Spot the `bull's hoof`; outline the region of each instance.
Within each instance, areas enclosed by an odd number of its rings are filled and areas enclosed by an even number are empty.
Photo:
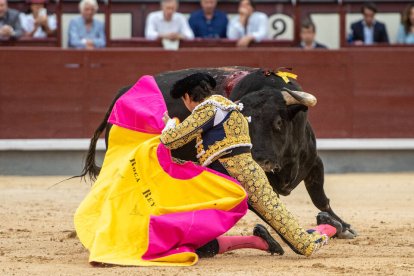
[[[323,224],[327,224],[332,226],[335,227],[336,231],[336,236],[338,232],[339,233],[343,232],[343,225],[339,221],[334,219],[329,213],[325,212],[319,212],[316,218],[317,220],[317,225]]]
[[[337,234],[337,238],[342,239],[352,239],[358,236],[358,234],[356,230],[352,229],[348,229],[342,232]]]

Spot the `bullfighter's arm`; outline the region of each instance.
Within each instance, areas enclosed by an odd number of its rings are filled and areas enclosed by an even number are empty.
[[[167,127],[163,131],[160,137],[161,142],[169,149],[176,149],[181,147],[195,139],[201,132],[205,131],[210,128],[213,127],[216,110],[214,106],[210,105],[204,105],[197,109],[181,123],[177,125],[169,123],[167,123]]]

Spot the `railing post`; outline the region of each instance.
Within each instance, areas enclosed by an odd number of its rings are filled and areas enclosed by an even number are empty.
[[[294,12],[294,45],[298,45],[300,42],[300,35],[301,17],[301,13],[299,5],[295,2],[297,2],[296,0],[292,0],[291,2],[293,6]]]
[[[342,0],[338,0],[338,4],[340,9],[340,47],[342,48],[347,46],[346,33],[346,14],[344,5]]]
[[[56,0],[57,4],[57,6],[55,11],[57,22],[57,33],[56,31],[57,39],[57,47],[62,47],[62,9],[62,1],[64,0]]]
[[[110,47],[111,41],[111,33],[110,28],[111,24],[110,20],[111,14],[111,0],[104,0],[105,6],[105,25],[106,43],[106,47]]]

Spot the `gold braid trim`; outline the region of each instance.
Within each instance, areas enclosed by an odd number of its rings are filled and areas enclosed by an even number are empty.
[[[242,103],[236,104],[228,99],[220,95],[213,95],[211,96],[210,96],[204,101],[198,105],[197,105],[193,111],[194,112],[195,112],[200,108],[206,105],[212,105],[223,110],[228,111],[237,110],[241,111],[243,109],[243,105]]]
[[[269,183],[265,173],[262,169],[252,158],[251,153],[245,153],[231,157],[218,159],[231,176],[238,180],[248,193],[248,199],[249,203],[266,221],[270,226],[301,254],[309,256],[323,245],[324,245],[327,239],[326,235],[319,235],[316,231],[310,234],[305,231],[299,224],[296,218],[290,213],[274,191]]]
[[[202,131],[202,127],[210,121],[214,120],[215,114],[215,107],[208,105],[204,105],[203,107],[199,108],[189,116],[181,123],[163,132],[160,137],[161,142],[169,149],[176,149],[181,147],[188,143],[194,139],[198,136],[201,136]]]

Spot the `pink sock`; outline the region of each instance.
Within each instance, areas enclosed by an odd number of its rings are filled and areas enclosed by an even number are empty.
[[[269,247],[267,243],[261,238],[256,236],[221,236],[217,238],[217,239],[219,246],[219,254],[220,254],[237,249],[247,248],[263,250],[263,251],[267,251]]]
[[[321,224],[316,227],[311,229],[320,233],[321,234],[325,234],[329,237],[331,237],[335,235],[336,233],[336,228],[330,225],[326,224]]]

